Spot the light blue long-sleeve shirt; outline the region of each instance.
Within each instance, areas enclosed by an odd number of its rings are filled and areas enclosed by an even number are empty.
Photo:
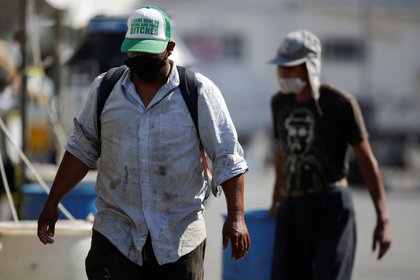
[[[130,78],[130,69],[126,70],[115,86],[106,102],[101,115],[101,141],[97,139],[96,108],[97,90],[104,75],[97,76],[93,84],[85,105],[79,118],[74,120],[74,129],[65,148],[92,169],[97,162],[98,172],[96,186],[97,200],[96,205],[98,209],[93,228],[103,234],[125,255],[132,261],[140,265],[143,261],[141,252],[149,231],[152,239],[153,249],[159,264],[174,262],[197,247],[206,237],[203,202],[207,185],[203,175],[203,167],[200,156],[199,141],[193,121],[179,89],[179,76],[174,64],[168,80],[158,91],[148,106],[144,106]],[[248,168],[233,124],[224,100],[218,88],[206,77],[197,72],[196,77],[198,84],[198,122],[201,141],[212,163],[213,175],[211,186],[213,193],[217,196],[220,191],[220,184],[235,176],[246,172]]]

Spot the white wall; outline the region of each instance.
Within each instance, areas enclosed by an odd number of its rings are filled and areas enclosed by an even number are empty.
[[[367,60],[363,62],[335,62],[323,60],[323,79],[345,89],[360,98],[373,100],[379,115],[387,115],[389,119],[395,119],[394,114],[401,114],[401,108],[386,108],[386,113],[380,111],[384,107],[383,103],[400,103],[407,98],[411,100],[410,104],[420,104],[419,97],[420,56],[417,52],[420,42],[420,10],[414,11],[399,9],[398,10],[375,8],[368,19],[361,17],[367,14],[361,12],[356,1],[347,1],[347,6],[294,4],[287,1],[262,0],[258,1],[230,1],[214,0],[212,1],[174,1],[166,2],[161,5],[175,20],[177,32],[181,35],[196,31],[207,32],[213,30],[243,34],[246,54],[236,70],[255,75],[254,85],[261,86],[259,104],[255,104],[256,112],[269,110],[269,98],[277,88],[274,66],[266,65],[266,61],[274,56],[279,43],[286,33],[299,28],[305,28],[317,34],[320,39],[336,36],[343,37],[367,38],[369,50]],[[216,81],[222,89],[230,82],[227,76],[225,79]],[[266,114],[263,119],[270,123],[270,117]],[[386,125],[382,119],[381,124]]]

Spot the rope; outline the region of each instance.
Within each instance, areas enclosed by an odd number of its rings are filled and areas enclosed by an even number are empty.
[[[13,218],[16,224],[20,223],[19,222],[15,206],[14,205],[13,200],[5,171],[4,166],[4,162],[3,162],[1,150],[0,151],[0,171],[3,183],[6,193],[8,200],[12,213]]]
[[[36,170],[29,160],[15,142],[14,140],[2,119],[0,117],[0,126],[3,131],[10,142],[18,154],[33,174],[47,194],[49,194],[50,190],[48,186]],[[58,206],[58,207],[61,212],[63,213],[65,217],[69,219],[70,221],[75,222],[76,220],[60,202]]]

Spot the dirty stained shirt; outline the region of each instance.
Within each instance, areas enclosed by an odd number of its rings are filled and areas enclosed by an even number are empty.
[[[207,185],[203,175],[203,167],[200,156],[199,143],[194,124],[179,88],[179,76],[174,64],[167,82],[158,91],[148,106],[144,106],[130,78],[130,69],[126,70],[115,86],[106,102],[101,115],[101,141],[97,139],[96,108],[97,93],[103,74],[95,79],[84,107],[79,117],[74,119],[74,128],[65,149],[93,169],[97,163],[98,173],[95,189],[97,194],[96,206],[98,211],[92,228],[106,236],[126,257],[141,266],[143,261],[141,251],[150,232],[154,252],[159,264],[174,262],[197,247],[207,237],[203,215],[204,209],[203,202]],[[211,188],[216,197],[220,192],[220,184],[235,176],[246,172],[248,168],[233,124],[224,100],[218,88],[206,77],[197,72],[196,77],[198,85],[198,122],[201,141],[212,163],[213,177]]]

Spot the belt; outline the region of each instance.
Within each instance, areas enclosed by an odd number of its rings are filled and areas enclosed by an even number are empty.
[[[313,194],[325,192],[332,189],[339,188],[347,188],[348,186],[348,182],[346,178],[343,178],[339,180],[329,184],[327,187],[313,188],[290,190],[282,189],[281,192],[281,196],[284,197],[296,197]]]

